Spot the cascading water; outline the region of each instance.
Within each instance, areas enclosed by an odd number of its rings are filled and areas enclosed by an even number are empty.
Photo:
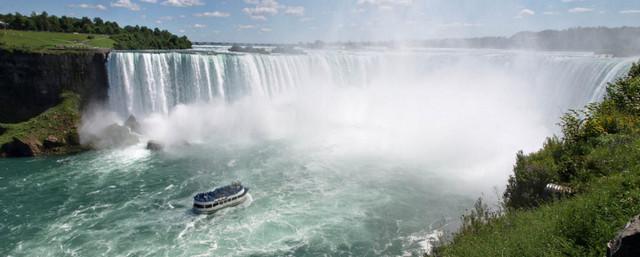
[[[123,114],[147,114],[155,112],[166,113],[178,104],[185,104],[199,102],[210,102],[216,99],[230,101],[248,95],[267,97],[296,88],[302,85],[323,81],[332,85],[364,85],[370,73],[376,72],[377,57],[341,55],[326,56],[320,55],[298,56],[282,56],[180,53],[172,52],[160,53],[116,52],[111,54],[109,63],[110,103],[112,108]]]
[[[458,68],[464,63],[470,69],[474,69],[473,65],[490,66],[500,69],[527,82],[527,86],[533,87],[538,96],[548,98],[543,105],[551,104],[560,111],[581,107],[587,103],[599,100],[603,95],[606,84],[626,72],[632,60],[606,58],[585,54],[532,53],[496,51],[428,51],[394,52],[354,52],[318,51],[305,55],[248,55],[168,52],[160,53],[130,52],[115,52],[110,55],[109,63],[110,101],[111,108],[121,114],[145,115],[152,113],[168,113],[175,105],[218,100],[231,101],[249,95],[255,97],[270,97],[302,87],[316,86],[329,87],[365,87],[387,82],[392,78],[401,83],[408,78],[420,79],[452,66]]]
[[[141,123],[144,137],[168,144],[163,153],[152,153],[144,149],[144,143],[121,149],[107,149],[69,157],[33,159],[26,170],[20,160],[0,160],[0,203],[3,207],[0,225],[0,255],[19,256],[101,255],[196,256],[420,256],[443,230],[454,229],[458,218],[482,192],[489,193],[492,187],[504,185],[517,150],[531,151],[538,148],[545,137],[553,133],[560,113],[601,98],[605,84],[626,72],[632,60],[600,57],[589,54],[468,50],[311,51],[305,55],[265,55],[214,53],[207,49],[184,52],[112,52],[109,58],[109,108],[120,121],[133,113]],[[252,202],[208,216],[195,215],[189,211],[193,194],[237,180],[251,188]],[[88,117],[84,125],[112,122],[109,116]],[[32,204],[41,195],[47,199]]]

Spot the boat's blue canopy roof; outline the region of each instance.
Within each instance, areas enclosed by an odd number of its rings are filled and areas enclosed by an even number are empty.
[[[194,197],[194,201],[203,202],[209,202],[214,201],[217,199],[230,196],[236,194],[242,190],[243,186],[238,184],[232,185],[234,184],[230,185],[229,185],[217,188],[212,191],[203,193],[199,193],[195,196]]]

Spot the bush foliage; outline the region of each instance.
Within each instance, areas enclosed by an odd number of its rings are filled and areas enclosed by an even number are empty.
[[[526,155],[522,151],[517,154],[513,174],[509,179],[504,195],[503,209],[491,212],[480,200],[471,212],[463,216],[462,227],[448,244],[437,248],[433,255],[442,256],[605,256],[606,244],[628,220],[640,212],[640,64],[634,64],[626,76],[608,85],[607,95],[602,102],[589,105],[583,110],[572,110],[561,118],[562,137],[549,137],[540,151]],[[544,188],[548,182],[572,187],[577,193],[574,197],[556,200],[545,195]]]
[[[453,239],[448,245],[438,248],[433,255],[438,256],[474,257],[499,256],[537,257],[550,256],[600,257],[605,256],[607,242],[613,238],[617,230],[623,227],[629,218],[640,212],[640,169],[634,168],[633,170],[594,180],[598,185],[591,188],[584,193],[572,198],[543,205],[533,210],[511,210],[501,216],[486,222],[474,224],[473,228],[467,227],[456,234]]]
[[[609,84],[607,88],[607,95],[602,102],[589,105],[583,110],[572,110],[564,115],[561,119],[562,138],[549,138],[540,151],[527,155],[518,152],[514,173],[510,178],[504,196],[506,206],[512,208],[522,208],[535,207],[544,201],[543,193],[544,185],[551,183],[568,185],[579,189],[594,178],[609,175],[613,172],[619,172],[610,169],[611,165],[617,165],[612,161],[626,155],[608,156],[609,160],[604,160],[592,156],[604,147],[612,151],[615,147],[628,146],[628,142],[639,136],[640,120],[640,64],[633,64],[627,76]],[[627,150],[635,152],[632,148]]]

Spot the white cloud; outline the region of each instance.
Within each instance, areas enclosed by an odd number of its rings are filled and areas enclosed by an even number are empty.
[[[96,5],[88,4],[82,3],[84,4],[69,4],[68,7],[73,8],[91,9],[101,10],[105,10],[108,8],[103,5],[99,4]]]
[[[553,11],[547,11],[543,12],[543,15],[558,15],[558,13]]]
[[[305,8],[302,6],[287,6],[284,13],[288,15],[300,16],[304,16],[305,12]]]
[[[282,11],[285,15],[300,16],[305,16],[305,7],[301,6],[288,6],[280,4],[277,0],[244,0],[244,2],[250,5],[255,5],[251,7],[246,7],[242,9],[242,12],[249,16],[251,19],[258,20],[266,21],[268,16],[273,16],[278,15]]]
[[[206,28],[207,26],[203,24],[194,24],[193,27],[194,28],[198,29],[199,28]]]
[[[244,0],[245,3],[255,5],[254,7],[246,7],[241,10],[252,19],[257,20],[266,20],[268,15],[273,16],[278,14],[280,9],[286,8],[286,6],[282,5],[275,0]]]
[[[211,12],[207,12],[199,13],[194,14],[194,16],[199,17],[221,17],[219,18],[229,17],[230,15],[230,13],[215,11]]]
[[[258,20],[265,21],[270,16],[274,16],[282,13],[286,15],[296,16],[300,16],[300,17],[305,15],[305,7],[301,6],[288,6],[280,4],[277,0],[244,0],[244,2],[250,5],[255,5],[253,6],[242,8],[242,12],[254,20]]]
[[[270,28],[261,28],[260,31],[263,32],[270,32],[273,30]]]
[[[248,17],[252,18],[250,19],[259,20],[265,21],[267,20],[266,16],[260,15],[253,15]]]
[[[568,12],[571,13],[585,13],[594,11],[594,9],[590,8],[577,7],[575,8],[569,9]]]
[[[238,30],[242,30],[253,29],[257,27],[254,25],[238,25],[237,28]]]
[[[278,9],[282,7],[277,1],[273,0],[262,0],[258,2],[257,2],[255,7],[247,7],[242,9],[243,12],[251,16],[262,15],[275,15],[278,13]]]
[[[623,10],[619,12],[621,13],[619,14],[640,14],[640,10]]]
[[[523,9],[514,17],[517,18],[522,18],[535,15],[535,11],[534,11],[530,9],[525,9],[527,8]]]
[[[172,6],[177,7],[182,7],[201,6],[205,4],[200,0],[167,0],[163,2],[162,1],[162,5]]]
[[[408,6],[412,4],[414,0],[358,0],[357,4],[361,5],[370,4],[368,5],[384,6],[397,5]]]
[[[139,5],[136,4],[131,2],[130,0],[119,0],[115,2],[114,2],[111,3],[112,8],[113,7],[125,8],[134,11],[139,11],[140,9]]]
[[[159,1],[157,0],[139,0],[140,2],[151,3],[156,3]]]

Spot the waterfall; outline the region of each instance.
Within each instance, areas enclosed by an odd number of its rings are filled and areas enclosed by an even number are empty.
[[[182,52],[112,52],[108,59],[109,82],[109,105],[112,110],[124,116],[129,114],[142,115],[153,113],[167,113],[180,104],[217,101],[232,102],[243,97],[270,98],[280,94],[302,88],[322,90],[328,90],[332,88],[381,86],[396,87],[400,84],[413,83],[429,87],[429,81],[422,79],[427,75],[437,76],[438,72],[454,70],[460,76],[474,76],[475,70],[489,67],[520,79],[534,93],[533,97],[543,98],[540,107],[553,109],[554,115],[569,108],[578,108],[588,103],[602,98],[607,83],[624,74],[633,60],[601,57],[589,54],[571,53],[541,53],[488,50],[430,50],[420,51],[358,52],[354,51],[312,51],[305,55],[267,55],[216,53],[200,51]]]
[[[312,50],[303,55],[286,55],[238,54],[198,50],[157,52],[112,52],[107,63],[109,75],[109,114],[116,113],[118,117],[103,123],[105,115],[97,115],[86,124],[121,122],[131,114],[139,118],[144,137],[177,147],[185,144],[248,147],[274,143],[284,145],[303,155],[318,154],[319,158],[333,164],[332,158],[387,160],[391,163],[415,163],[420,169],[468,182],[482,189],[503,184],[513,165],[513,155],[518,151],[530,152],[539,149],[544,138],[559,132],[558,118],[570,109],[583,108],[586,104],[602,99],[607,84],[627,73],[634,59],[605,57],[587,53],[537,52],[494,50],[433,49],[411,50],[368,51]]]

